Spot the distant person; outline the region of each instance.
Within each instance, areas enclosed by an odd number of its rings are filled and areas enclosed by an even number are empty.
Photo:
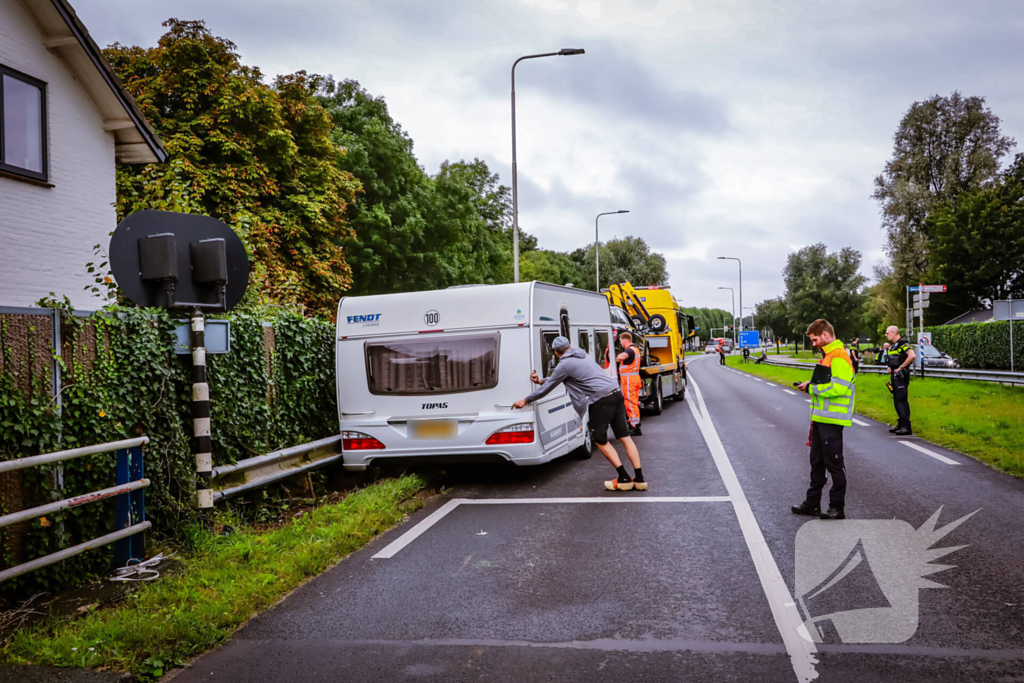
[[[744,347],[742,351],[743,355],[743,361],[746,365],[749,361],[750,356],[750,352],[749,348],[745,347]]]
[[[725,367],[726,363],[726,358],[723,344],[717,347],[717,350],[720,356],[720,365]]]
[[[886,331],[886,336],[892,343],[888,350],[886,364],[889,368],[894,406],[897,416],[897,424],[888,430],[895,435],[902,436],[912,435],[911,414],[909,402],[909,385],[912,373],[909,368],[916,357],[916,353],[912,346],[905,338],[901,337],[897,326],[889,326]]]
[[[762,348],[761,350],[761,355],[755,360],[755,364],[760,364],[766,361],[768,357],[767,354],[766,349]]]
[[[542,385],[528,396],[514,403],[513,409],[521,409],[546,395],[560,384],[564,383],[574,408],[579,416],[589,413],[589,422],[595,442],[602,453],[616,469],[617,478],[605,482],[605,489],[617,491],[644,490],[648,488],[642,473],[638,450],[629,434],[623,396],[616,381],[610,377],[581,349],[572,347],[567,338],[560,336],[551,341],[551,349],[560,361],[552,374],[542,381],[535,371],[530,374],[531,382]],[[634,477],[629,476],[613,446],[608,443],[608,431],[609,425],[617,439],[621,442],[634,469]]]
[[[639,375],[640,363],[641,359],[639,350],[633,343],[631,332],[623,331],[617,336],[624,350],[616,356],[619,367],[620,380],[622,393],[624,397],[627,419],[630,429],[630,436],[642,436],[639,403],[639,395],[643,382]]]
[[[879,355],[878,362],[879,364],[887,366],[888,362],[888,356],[890,345],[888,342],[885,342]]]
[[[861,359],[859,344],[858,339],[852,339],[848,348],[848,352],[850,356],[853,369],[855,373],[859,372],[859,367]]]
[[[824,357],[815,367],[812,379],[796,386],[811,395],[810,463],[811,467],[810,484],[804,502],[791,508],[794,514],[816,516],[826,520],[845,519],[845,494],[847,483],[843,452],[843,428],[851,425],[855,404],[854,374],[850,357],[840,340],[835,339],[833,326],[825,320],[817,319],[806,329],[814,347],[824,352]],[[826,473],[831,476],[832,483],[829,495],[829,509],[822,514],[820,505],[822,493],[826,480]]]

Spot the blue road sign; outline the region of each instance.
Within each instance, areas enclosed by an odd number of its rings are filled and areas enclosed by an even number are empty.
[[[745,331],[740,331],[738,343],[740,348],[756,348],[760,346],[759,331],[755,330],[749,330]]]
[[[909,292],[919,292],[921,288],[920,286],[909,286],[908,289]]]

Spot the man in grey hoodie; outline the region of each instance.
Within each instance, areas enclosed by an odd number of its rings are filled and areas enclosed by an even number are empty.
[[[618,478],[605,482],[606,489],[615,491],[646,490],[647,486],[642,474],[639,453],[631,437],[625,409],[624,399],[617,382],[606,374],[602,368],[581,349],[572,347],[568,339],[560,336],[551,341],[551,349],[559,361],[551,375],[542,381],[534,370],[530,379],[541,386],[527,397],[514,403],[512,408],[521,409],[546,395],[560,384],[564,384],[575,409],[580,417],[589,412],[589,422],[598,448],[616,469]],[[608,441],[607,433],[609,426],[625,448],[628,457],[634,469],[634,478],[629,476],[614,448]]]

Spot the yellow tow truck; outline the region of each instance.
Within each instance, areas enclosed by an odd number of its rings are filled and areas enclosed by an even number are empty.
[[[643,287],[635,288],[628,282],[610,285],[604,292],[611,306],[620,308],[627,313],[646,343],[640,369],[644,384],[640,394],[641,404],[655,414],[660,414],[664,398],[684,400],[687,383],[685,360],[685,341],[697,333],[693,317],[683,313],[668,287]]]

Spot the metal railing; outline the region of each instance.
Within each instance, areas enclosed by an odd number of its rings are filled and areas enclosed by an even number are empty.
[[[341,446],[343,437],[339,434],[309,443],[291,447],[241,461],[234,464],[213,468],[211,486],[214,490],[213,501],[226,500],[245,492],[336,462],[342,458]]]
[[[117,451],[116,486],[1,516],[0,528],[5,527],[56,512],[77,507],[116,496],[115,523],[116,531],[7,569],[0,571],[0,582],[16,577],[108,544],[115,543],[115,564],[120,566],[143,554],[144,542],[139,538],[133,543],[132,537],[150,528],[151,522],[145,520],[144,489],[150,485],[150,480],[143,478],[142,446],[150,441],[144,436],[136,438],[0,462],[0,473],[13,471],[98,454]]]
[[[1012,385],[1024,385],[1024,373],[995,370],[985,370],[954,368],[925,368],[924,377],[935,377],[949,379],[969,380]],[[769,356],[765,363],[786,367],[812,369],[812,363],[786,358]],[[888,367],[880,365],[868,365],[862,363],[859,367],[859,372],[871,374],[888,374]],[[916,376],[920,376],[920,368],[914,370]]]

